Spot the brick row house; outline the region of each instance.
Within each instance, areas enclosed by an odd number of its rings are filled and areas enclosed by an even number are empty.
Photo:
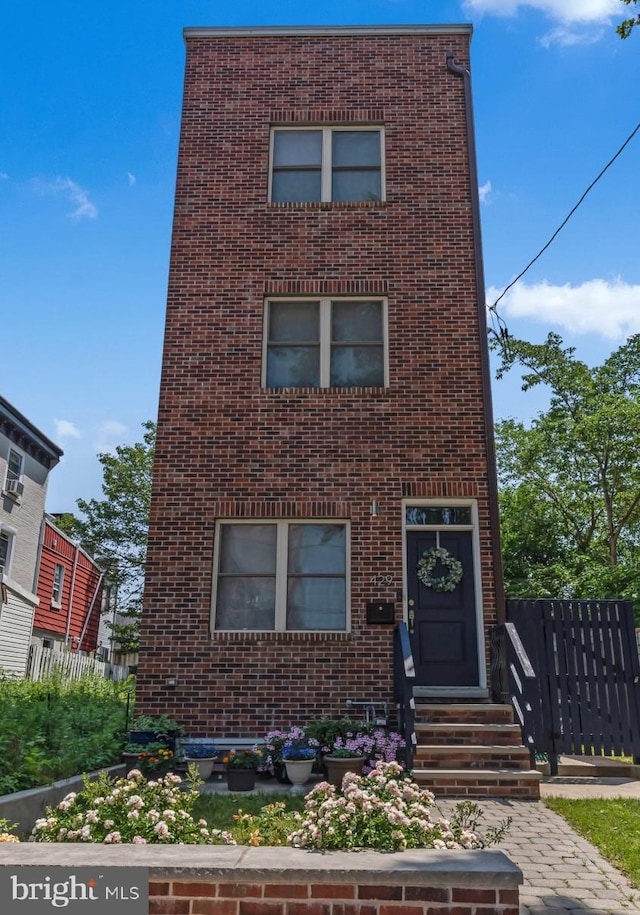
[[[488,631],[503,615],[492,423],[469,69],[470,25],[417,27],[186,29],[187,52],[137,700],[148,711],[171,711],[191,732],[233,738],[262,736],[266,729],[349,712],[348,700],[392,702],[394,622],[405,620],[412,638],[418,697],[487,699]]]

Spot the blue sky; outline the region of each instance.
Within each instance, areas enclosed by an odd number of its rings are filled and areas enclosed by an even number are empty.
[[[75,0],[27,0],[4,7],[0,42],[3,76],[0,97],[0,297],[3,320],[0,392],[66,452],[50,477],[47,510],[74,510],[76,499],[100,495],[101,469],[95,453],[141,439],[141,422],[156,416],[184,61],[182,27],[307,24],[384,24],[473,22],[472,68],[486,280],[491,302],[534,256],[639,121],[639,33],[622,42],[613,29],[628,9],[618,0],[346,0],[307,9],[298,3],[239,0],[230,5],[194,0],[79,2]],[[599,182],[552,246],[502,302],[499,310],[514,335],[538,340],[554,329],[589,362],[598,362],[640,327],[640,259],[638,255],[640,132]],[[518,375],[494,384],[494,413],[527,418],[544,405],[543,393],[520,395]]]

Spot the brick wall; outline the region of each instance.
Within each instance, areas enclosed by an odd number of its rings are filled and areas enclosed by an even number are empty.
[[[417,850],[400,853],[357,852],[327,852],[320,855],[297,849],[200,846],[164,846],[19,843],[3,846],[1,867],[63,866],[71,873],[78,867],[112,868],[147,867],[149,876],[149,915],[518,915],[519,887],[522,883],[522,873],[501,851]],[[119,881],[126,884],[126,873],[120,874]]]
[[[188,35],[183,116],[178,168],[141,653],[138,671],[138,708],[176,714],[192,734],[261,735],[268,728],[346,712],[345,699],[392,698],[391,628],[366,625],[365,606],[368,600],[393,602],[401,619],[403,586],[402,498],[476,499],[478,508],[483,607],[487,627],[496,621],[481,354],[486,344],[478,315],[463,80],[446,70],[445,57],[452,50],[460,63],[468,60],[468,29],[407,34],[315,35]],[[344,519],[351,525],[351,629],[345,634],[210,633],[215,520],[235,517]],[[389,387],[266,390],[261,387],[263,312],[266,295],[385,295],[389,314]],[[386,201],[352,204],[268,204],[269,126],[288,123],[372,123],[385,128]],[[378,519],[368,515],[373,497],[381,504]],[[391,577],[382,586],[375,580],[380,571]]]

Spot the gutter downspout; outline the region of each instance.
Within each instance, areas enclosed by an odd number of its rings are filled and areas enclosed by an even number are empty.
[[[506,615],[502,557],[500,537],[500,525],[497,480],[497,470],[494,440],[494,425],[491,389],[491,376],[488,345],[488,332],[486,316],[486,299],[481,239],[481,228],[477,165],[470,71],[457,63],[453,51],[446,54],[446,65],[448,70],[463,79],[469,163],[469,173],[474,251],[478,321],[481,339],[481,370],[484,399],[484,412],[489,508],[492,536],[492,554],[494,569],[497,624],[506,622]]]
[[[69,646],[69,640],[71,624],[71,618],[75,583],[79,554],[79,549],[77,545],[75,547],[70,588],[69,601],[67,615],[65,637],[65,645]]]

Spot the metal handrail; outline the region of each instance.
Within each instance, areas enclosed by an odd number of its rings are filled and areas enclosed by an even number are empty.
[[[417,744],[415,729],[415,702],[413,692],[413,688],[415,680],[415,668],[409,635],[406,623],[400,622],[396,624],[394,635],[394,698],[397,709],[399,730],[405,741],[405,765],[408,770],[412,770],[414,754]]]

